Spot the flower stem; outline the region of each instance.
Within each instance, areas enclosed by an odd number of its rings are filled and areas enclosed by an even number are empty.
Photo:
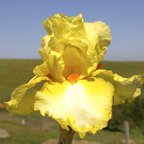
[[[74,132],[70,127],[68,132],[67,130],[61,128],[60,126],[60,133],[59,140],[58,144],[72,144],[73,136],[74,136]]]

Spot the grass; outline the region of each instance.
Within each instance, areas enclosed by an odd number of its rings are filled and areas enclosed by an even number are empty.
[[[21,116],[0,111],[0,127],[5,129],[10,133],[10,137],[6,139],[0,139],[0,144],[10,144],[8,143],[15,144],[40,144],[49,139],[54,139],[58,137],[58,125],[50,119],[43,117],[42,117],[38,114],[37,113],[30,116]],[[10,98],[11,91],[21,84],[25,83],[33,77],[32,71],[35,66],[41,63],[41,61],[39,60],[0,60],[0,102],[3,102],[9,100]],[[103,68],[109,70],[113,70],[113,72],[117,73],[125,77],[135,74],[143,73],[144,71],[144,62],[104,62],[103,64]],[[91,141],[98,141],[104,144],[120,144],[121,139],[124,139],[124,134],[121,132],[115,132],[104,130],[99,132],[95,135],[88,135],[86,136],[86,140]],[[131,131],[130,135],[132,139],[133,140],[138,144],[143,144],[144,142],[143,136],[142,132],[138,129],[135,129]],[[26,126],[21,125],[21,121],[22,117],[26,119]],[[76,134],[75,139],[80,140],[78,136]]]
[[[115,73],[117,73],[125,77],[128,77],[133,75],[136,74],[144,73],[144,62],[104,62],[104,63],[103,67],[108,70],[111,70]]]
[[[7,129],[10,134],[10,137],[6,139],[0,139],[0,143],[5,144],[9,144],[11,141],[11,144],[39,144],[45,141],[50,138],[56,138],[56,131],[51,131],[51,134],[48,130],[44,130],[33,128],[35,127],[29,126],[29,127],[16,124],[5,121],[6,122],[1,122],[0,125],[2,127],[6,129]]]
[[[44,117],[39,119],[35,120],[35,117],[31,117],[29,120],[28,117],[25,117],[26,121],[26,125],[24,126],[20,124],[20,121],[22,117],[12,114],[8,114],[2,113],[1,116],[4,119],[0,119],[0,127],[5,129],[10,133],[10,137],[6,139],[0,139],[0,144],[9,144],[11,141],[11,144],[40,144],[48,140],[49,139],[57,139],[58,135],[58,124],[56,123],[52,120]],[[121,144],[121,142],[124,138],[124,136],[123,132],[115,131],[115,132],[104,130],[103,130],[94,135],[88,134],[85,139],[86,140],[90,142],[93,141],[101,142],[103,144],[113,144],[111,143],[117,144]],[[130,134],[130,138],[138,144],[143,144],[144,142],[143,136],[140,130],[138,129],[134,129],[136,130],[132,130]],[[74,138],[79,141],[80,139],[78,135],[76,134]],[[12,119],[12,121],[5,119],[7,118]]]
[[[11,91],[21,84],[25,83],[26,82],[31,78],[32,78],[33,74],[32,75],[32,70],[35,65],[40,64],[40,61],[38,60],[0,60],[0,82],[1,80],[0,89],[0,100],[3,101],[8,100],[10,97]]]

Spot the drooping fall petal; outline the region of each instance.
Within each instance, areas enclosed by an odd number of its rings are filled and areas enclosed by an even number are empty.
[[[103,78],[103,79],[112,83],[115,89],[114,96],[114,100],[113,105],[117,105],[125,103],[126,101],[131,102],[138,96],[141,94],[142,79],[141,75],[135,75],[129,78],[124,78],[120,76],[117,74],[113,74],[112,71],[102,70],[97,70],[93,75],[93,76]]]
[[[77,82],[73,84],[67,81],[63,82],[62,84],[58,83],[45,83],[43,88],[39,91],[37,92],[36,97],[36,101],[34,106],[35,110],[39,110],[42,115],[48,115],[48,116],[53,118],[54,119],[60,124],[62,128],[67,129],[69,125],[74,131],[78,132],[81,137],[84,137],[87,132],[94,133],[103,128],[106,127],[108,121],[111,117],[112,99],[114,89],[112,85],[104,80],[100,78],[95,78],[90,81],[86,80],[80,80]]]
[[[38,89],[33,89],[33,91],[29,93],[28,94],[28,90],[30,90],[34,87],[39,83],[42,81],[46,80],[47,81],[49,80],[48,77],[43,77],[35,76],[35,77],[31,79],[28,83],[22,85],[15,89],[12,93],[11,100],[8,102],[6,102],[7,107],[6,105],[7,110],[8,110],[15,113],[20,114],[28,114],[33,112],[34,111],[35,95],[35,94]]]

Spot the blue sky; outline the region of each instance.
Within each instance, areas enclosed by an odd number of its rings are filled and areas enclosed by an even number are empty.
[[[144,61],[144,0],[82,0],[0,0],[0,58],[40,58],[37,50],[40,48],[41,39],[46,33],[42,25],[42,21],[55,13],[63,13],[67,15],[72,16],[82,13],[85,21],[93,22],[99,20],[103,21],[109,25],[112,31],[112,42],[109,48],[105,57],[105,60],[131,60]]]

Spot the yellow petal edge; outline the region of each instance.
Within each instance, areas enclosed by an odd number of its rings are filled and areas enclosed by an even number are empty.
[[[35,76],[35,77],[31,79],[28,83],[22,85],[15,89],[12,93],[11,100],[8,102],[6,102],[7,107],[6,107],[8,111],[9,111],[19,114],[29,114],[33,112],[34,111],[35,95],[36,92],[34,91],[31,93],[27,93],[28,89],[29,90],[42,81],[47,80],[47,81],[49,80],[48,77],[43,77]]]
[[[107,126],[108,121],[111,117],[112,110],[112,101],[114,88],[113,88],[112,84],[111,84],[100,78],[96,78],[91,81],[90,82],[86,80],[81,80],[74,84],[73,85],[68,82],[67,81],[61,84],[59,83],[45,83],[43,87],[36,95],[36,101],[34,107],[34,109],[39,111],[43,115],[47,115],[51,117],[57,121],[61,126],[63,128],[68,130],[69,126],[80,135],[81,138],[84,137],[87,132],[93,133],[93,134],[97,132],[99,130]]]
[[[142,81],[142,75],[135,75],[129,78],[125,78],[120,76],[117,74],[113,74],[113,72],[112,71],[102,70],[97,70],[94,74],[93,72],[93,76],[103,78],[105,80],[110,82],[114,86],[115,90],[113,98],[114,99],[113,101],[113,105],[117,105],[125,103],[127,100],[127,102],[131,102],[137,97],[141,95]]]

